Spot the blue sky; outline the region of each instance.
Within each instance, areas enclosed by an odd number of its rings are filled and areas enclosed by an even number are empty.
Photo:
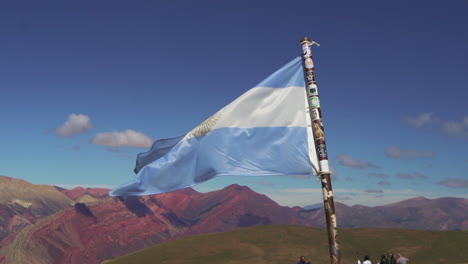
[[[322,45],[313,49],[330,160],[334,173],[333,187],[336,200],[348,204],[380,205],[418,196],[434,197],[451,196],[468,198],[468,60],[467,1],[399,1],[395,2],[361,1],[357,4],[344,1],[329,3],[322,1],[233,1],[227,2],[209,1],[8,1],[0,3],[0,175],[23,179],[36,184],[50,184],[68,187],[114,187],[132,179],[136,153],[145,152],[153,140],[184,134],[300,53],[299,41],[306,35]],[[279,177],[250,178],[221,177],[196,186],[196,190],[207,193],[237,182],[269,196],[282,205],[305,205],[321,202],[320,183],[314,179]]]

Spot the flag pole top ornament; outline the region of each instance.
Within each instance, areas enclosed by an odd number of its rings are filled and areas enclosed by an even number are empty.
[[[308,46],[314,46],[312,45],[320,46],[320,44],[314,41],[311,41],[308,37],[304,37],[301,41],[301,43],[300,41],[301,45],[308,44]]]

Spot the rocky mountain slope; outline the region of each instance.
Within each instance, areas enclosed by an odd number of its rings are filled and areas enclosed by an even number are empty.
[[[16,179],[4,176],[0,176],[0,241],[4,242],[3,240],[9,235],[15,234],[23,228],[31,225],[43,217],[51,215],[57,212],[73,206],[74,202],[55,188],[49,185],[35,185],[23,180]]]
[[[102,197],[102,201],[88,204],[78,202],[74,206],[44,218],[32,225],[24,228],[13,238],[7,237],[9,243],[3,244],[0,250],[0,256],[4,256],[3,263],[26,263],[33,258],[37,264],[46,263],[99,263],[104,260],[117,257],[159,243],[194,234],[218,232],[255,225],[276,224],[292,224],[306,226],[315,226],[307,218],[299,216],[296,210],[288,207],[281,207],[266,196],[255,193],[247,187],[232,185],[224,189],[204,194],[196,192],[192,189],[186,189],[170,193],[151,196],[137,197],[131,197],[121,200],[117,198]]]
[[[120,198],[108,197],[108,189],[92,189],[76,188],[71,190],[45,185],[35,185],[22,180],[0,176],[0,263],[36,263],[99,263],[106,259],[111,259],[153,245],[191,235],[219,232],[256,225],[285,224],[316,227],[325,227],[324,208],[315,206],[308,209],[297,207],[282,207],[264,195],[259,194],[244,186],[232,185],[220,190],[207,193],[199,193],[189,188],[169,193],[148,196]],[[378,228],[399,228],[437,230],[468,230],[468,199],[450,198],[428,199],[419,197],[385,206],[369,207],[358,205],[350,207],[340,203],[335,204],[339,227]]]

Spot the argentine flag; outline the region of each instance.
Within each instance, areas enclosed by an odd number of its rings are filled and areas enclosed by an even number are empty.
[[[134,180],[110,191],[110,196],[128,196],[147,195],[168,192],[192,186],[219,176],[296,176],[313,175],[313,167],[319,168],[312,133],[303,73],[300,56],[281,68],[270,76],[210,117],[185,135],[178,137],[156,141],[148,152],[139,154],[135,170],[137,174]]]

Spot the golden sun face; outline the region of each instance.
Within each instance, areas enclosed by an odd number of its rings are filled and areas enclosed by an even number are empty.
[[[190,136],[194,137],[203,136],[209,133],[214,127],[221,116],[222,109],[207,119],[194,129],[191,131]]]

